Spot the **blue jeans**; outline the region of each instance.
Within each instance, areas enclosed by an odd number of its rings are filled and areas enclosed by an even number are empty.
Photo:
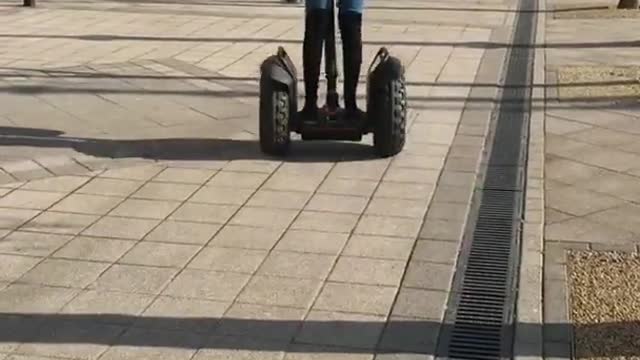
[[[362,14],[364,6],[364,0],[337,0],[337,4],[340,13],[353,12],[357,13]],[[305,0],[305,5],[306,9],[328,9],[329,4],[329,0]]]

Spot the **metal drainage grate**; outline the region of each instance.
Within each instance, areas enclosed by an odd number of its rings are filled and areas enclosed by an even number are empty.
[[[523,199],[530,102],[530,84],[533,58],[531,45],[535,34],[536,0],[520,0],[518,16],[513,41],[514,45],[509,52],[503,94],[493,131],[493,141],[485,170],[484,183],[476,195],[475,211],[470,214],[468,231],[461,251],[447,314],[438,352],[439,358],[491,360],[512,357],[512,337],[513,313],[516,294],[516,276],[520,253],[520,229],[523,212]]]

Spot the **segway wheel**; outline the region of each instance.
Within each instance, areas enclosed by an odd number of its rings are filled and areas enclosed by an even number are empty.
[[[287,91],[275,89],[269,93],[263,94],[260,104],[259,134],[261,150],[265,153],[271,155],[280,156],[285,155],[288,151],[290,143],[290,123],[291,119],[290,106],[290,98]]]
[[[370,109],[373,110],[375,118],[373,123],[374,141],[375,152],[382,157],[386,157],[393,156],[401,152],[405,144],[406,134],[407,102],[407,94],[404,76],[399,77],[401,78],[391,80],[384,86],[377,87],[375,91],[368,100],[372,102]]]

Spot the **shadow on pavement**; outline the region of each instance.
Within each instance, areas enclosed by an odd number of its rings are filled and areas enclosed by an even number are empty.
[[[117,314],[57,314],[35,313],[0,313],[0,343],[84,344],[195,349],[226,349],[263,351],[267,352],[284,351],[290,352],[359,353],[400,353],[410,352],[428,354],[436,354],[434,343],[440,332],[450,325],[431,320],[412,320],[368,321],[264,320],[233,318],[195,318],[121,315]],[[534,340],[545,334],[558,334],[572,331],[572,325],[563,323],[537,324],[521,323],[517,325],[524,335]],[[630,333],[640,330],[640,322],[620,322],[581,326],[579,330],[603,334]],[[640,353],[635,346],[626,346],[625,349],[594,347],[581,353],[580,357],[595,358],[638,357]],[[545,349],[545,357],[571,358],[569,346],[550,346]],[[535,347],[519,347],[515,356],[541,356],[539,349]],[[295,344],[329,345],[321,347],[296,347],[291,344],[292,337]],[[211,335],[236,335],[232,337],[216,337]],[[131,326],[137,330],[123,332]],[[168,331],[181,329],[182,333]]]
[[[261,79],[256,76],[243,76],[205,75],[201,76],[169,75],[123,74],[104,72],[99,73],[95,72],[89,72],[64,70],[25,68],[0,67],[1,70],[15,71],[15,73],[1,73],[0,78],[22,78],[26,77],[32,79],[70,78],[75,79],[125,79],[166,80],[197,80],[235,82],[254,82],[257,84]],[[455,87],[486,87],[509,88],[540,88],[583,87],[587,86],[594,87],[621,85],[633,85],[639,82],[636,80],[616,80],[581,82],[577,82],[558,84],[551,83],[541,84],[534,84],[530,86],[513,85],[493,83],[438,81],[428,81],[420,82],[407,80],[405,85],[412,86]],[[40,86],[30,89],[27,87],[22,91],[44,92],[47,90],[44,86]],[[0,92],[11,92],[11,89],[0,87]],[[18,87],[16,91],[21,91],[22,88]],[[30,74],[19,73],[25,71]],[[240,95],[245,94],[241,92]]]
[[[483,41],[396,41],[392,42],[387,41],[364,40],[363,45],[390,46],[421,46],[425,47],[440,46],[450,46],[483,49],[524,48],[549,48],[570,49],[603,48],[634,47],[640,46],[640,40],[625,41],[559,43],[520,44],[514,43]],[[88,41],[156,41],[189,42],[255,43],[302,44],[302,40],[269,38],[263,38],[187,37],[155,36],[118,35],[106,34],[71,35],[57,34],[20,34],[0,33],[0,38],[33,38],[56,39],[74,39]]]
[[[208,138],[168,138],[124,140],[74,137],[64,136],[64,132],[46,129],[11,127],[0,127],[0,146],[23,146],[49,148],[68,148],[90,156],[108,158],[140,158],[160,160],[230,160],[247,159],[252,160],[269,158],[261,152],[257,140],[243,140]],[[294,141],[292,145],[293,149],[285,159],[290,162],[331,162],[367,160],[376,158],[372,146],[363,143],[351,142],[316,141],[308,142]]]
[[[544,11],[536,11],[502,8],[477,8],[461,6],[459,7],[434,6],[404,6],[374,5],[367,5],[366,10],[401,11],[434,11],[457,12],[477,12],[500,13],[524,13],[537,12],[554,13],[570,11],[575,11],[599,9],[604,8],[601,6],[589,6],[577,7],[569,9],[555,9]],[[303,6],[303,1],[297,4],[293,3],[288,3],[283,0],[265,1],[250,1],[224,0],[190,0],[185,1],[169,0],[114,0],[112,2],[130,4],[174,4],[187,5],[247,7],[265,7],[270,8],[277,7],[281,8],[291,7],[295,8]],[[63,3],[90,4],[96,2],[89,0],[62,0]]]

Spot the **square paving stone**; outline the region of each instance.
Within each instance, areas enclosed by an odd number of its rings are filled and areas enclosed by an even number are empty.
[[[282,234],[282,230],[244,226],[226,225],[213,239],[210,245],[215,246],[254,249],[262,249],[269,250],[274,246]]]
[[[620,199],[602,194],[579,188],[575,186],[559,186],[547,190],[545,206],[549,206],[562,212],[578,216],[586,215],[594,212],[611,208],[621,205],[624,201]]]
[[[212,204],[196,203],[186,202],[168,218],[171,220],[197,222],[222,224],[226,223],[237,211],[239,207],[238,205],[224,205]]]
[[[146,184],[135,193],[132,196],[133,198],[159,200],[166,200],[183,201],[190,197],[199,187],[198,185],[190,184],[182,184],[166,183],[152,182]]]
[[[283,162],[278,171],[279,174],[312,174],[324,177],[330,171],[334,164],[330,161],[306,162],[300,161],[302,162],[291,161],[293,162]]]
[[[50,324],[45,324],[39,331],[37,336],[29,343],[21,345],[16,351],[20,353],[47,356],[51,356],[81,359],[95,359],[103,352],[107,349],[109,343],[115,340],[124,330],[121,326],[99,324],[97,323],[53,322]],[[66,341],[69,339],[74,339],[74,343],[70,344]]]
[[[300,278],[324,280],[328,275],[334,262],[335,256],[318,254],[306,253],[282,252],[275,251],[271,253],[260,267],[257,274],[264,275],[269,275]]]
[[[364,210],[369,200],[368,197],[363,197],[343,195],[321,194],[315,194],[305,208],[306,210],[331,212],[338,213],[342,213],[361,214]]]
[[[469,204],[471,200],[472,193],[471,189],[468,189],[464,187],[446,186],[442,185],[438,185],[435,190],[432,200],[434,202],[459,203],[457,204]]]
[[[146,241],[152,241],[172,243],[193,244],[203,245],[209,242],[212,238],[219,230],[222,225],[216,224],[207,224],[186,222],[170,221],[164,221],[143,239]]]
[[[437,170],[441,169],[444,163],[444,157],[442,156],[416,155],[408,154],[402,154],[396,158],[394,162],[394,166],[401,167],[421,169],[428,169]]]
[[[401,260],[406,261],[409,257],[413,248],[414,240],[410,238],[404,238],[386,237],[363,235],[352,235],[347,244],[342,255],[370,258]]]
[[[220,321],[220,326],[216,329],[216,333],[222,335],[231,335],[255,338],[270,338],[288,340],[292,339],[298,330],[305,314],[305,310],[273,306],[236,303],[232,305],[225,315]]]
[[[139,165],[137,166],[130,166],[121,168],[109,169],[98,176],[108,178],[122,179],[143,181],[147,181],[155,176],[163,170],[162,167],[154,165]]]
[[[267,178],[269,174],[261,173],[243,172],[219,171],[206,185],[213,186],[236,187],[238,188],[257,189]]]
[[[394,287],[363,285],[340,283],[330,283],[326,283],[315,304],[314,309],[321,310],[345,312],[364,313],[382,315],[386,316],[389,312],[393,303],[396,291]]]
[[[576,218],[552,224],[545,227],[545,240],[555,240],[572,242],[593,243],[624,244],[632,242],[637,235],[629,231],[605,224],[600,223],[584,218]]]
[[[91,288],[99,290],[107,290],[142,293],[153,294],[158,294],[172,278],[178,270],[171,268],[162,268],[116,264],[110,268],[97,279],[95,283],[91,285]]]
[[[228,163],[223,169],[228,171],[249,172],[254,172],[265,173],[269,174],[276,170],[281,163],[276,161],[262,160],[247,160],[244,159],[240,160],[234,160]]]
[[[640,234],[640,225],[638,222],[638,218],[640,215],[640,206],[629,204],[625,204],[625,205],[595,213],[587,216],[585,220],[590,221],[594,221],[624,230],[633,232],[636,234]]]
[[[83,194],[71,194],[51,208],[52,211],[61,212],[75,213],[99,215],[105,215],[120,203],[123,199],[123,198],[111,196],[93,195]]]
[[[36,210],[18,209],[0,208],[0,228],[5,229],[16,229],[40,213]]]
[[[216,360],[220,359],[231,360],[251,360],[255,359],[266,360],[281,360],[284,355],[284,351],[289,343],[280,339],[260,339],[245,337],[219,336],[210,338],[204,346],[197,353],[192,360]]]
[[[407,288],[403,287],[400,290],[393,308],[392,314],[395,316],[401,316],[434,320],[434,323],[439,323],[443,317],[449,295],[448,291],[438,291]]]
[[[82,234],[85,235],[99,237],[106,237],[127,239],[140,240],[156,226],[159,222],[159,220],[142,219],[135,219],[119,217],[104,217],[84,231]]]
[[[254,192],[254,189],[237,188],[212,186],[205,186],[196,192],[190,199],[190,201],[195,202],[216,204],[239,205],[244,204],[251,196]]]
[[[203,169],[175,168],[167,168],[164,170],[154,178],[154,181],[161,182],[187,183],[190,184],[203,184],[215,174],[217,170]]]
[[[79,189],[75,193],[86,194],[127,197],[136,191],[139,187],[143,185],[142,181],[137,181],[103,178],[95,178]]]
[[[90,180],[91,178],[83,176],[59,176],[31,181],[22,186],[21,189],[26,190],[33,190],[57,192],[65,192],[63,193],[72,192]]]
[[[434,354],[436,350],[437,342],[440,331],[440,322],[407,317],[401,317],[393,316],[386,327],[379,346],[380,349],[388,351],[402,351],[419,353]]]
[[[412,258],[416,260],[423,261],[440,263],[453,264],[457,261],[459,247],[458,243],[450,241],[428,240],[419,240],[416,244],[415,248],[413,252]]]
[[[75,214],[67,213],[61,213],[48,211],[42,213],[38,216],[22,227],[23,230],[35,232],[41,232],[62,234],[77,235],[97,220],[100,216],[94,215]]]
[[[375,196],[381,198],[392,198],[414,200],[427,200],[431,198],[435,185],[431,184],[414,184],[383,181],[375,192]]]
[[[37,257],[13,255],[0,254],[0,281],[12,281],[17,280],[37,264],[41,259]]]
[[[352,231],[358,219],[358,215],[352,214],[343,214],[324,212],[309,211],[305,210],[298,217],[291,226],[292,229],[304,230],[321,231],[343,233],[348,233]]]
[[[66,196],[66,193],[56,192],[32,191],[18,189],[0,199],[0,207],[14,208],[31,209],[43,210],[48,208],[61,199]]]
[[[373,360],[374,355],[363,352],[353,352],[353,350],[349,348],[344,348],[328,345],[297,345],[293,344],[288,350],[288,352],[285,356],[284,360]]]
[[[201,247],[197,245],[160,243],[146,242],[141,242],[137,244],[118,261],[123,264],[144,265],[152,266],[173,267],[181,268],[194,256]]]
[[[383,178],[384,182],[414,183],[427,184],[431,184],[436,183],[439,175],[439,170],[429,169],[403,168],[403,167],[391,166],[389,170]]]
[[[187,360],[191,359],[196,351],[204,342],[203,335],[192,332],[180,331],[166,331],[158,329],[135,328],[131,328],[118,338],[110,348],[100,356],[100,360],[150,360],[154,359],[171,360]]]
[[[247,203],[248,206],[255,207],[261,207],[276,208],[300,210],[304,207],[311,194],[310,192],[301,192],[287,191],[269,190],[261,189],[255,193]]]
[[[321,281],[306,279],[297,279],[266,276],[254,276],[236,300],[241,303],[246,303],[268,305],[282,306],[305,309],[309,307],[321,285]]]
[[[349,235],[345,233],[337,233],[323,232],[304,230],[288,230],[274,248],[279,251],[286,251],[308,253],[312,253],[332,255],[337,255],[345,244]]]
[[[164,219],[176,209],[180,204],[179,202],[169,201],[141,200],[143,199],[127,199],[117,207],[111,211],[109,215],[114,216],[158,219]]]
[[[274,229],[279,229],[283,230],[288,227],[298,213],[296,210],[280,209],[260,208],[243,207],[230,221],[229,223],[235,225],[240,225],[269,228]]]
[[[559,211],[549,207],[544,208],[544,218],[545,224],[551,224],[563,221],[568,220],[574,217],[573,215],[570,215],[561,211]]]
[[[450,203],[442,202],[432,202],[427,216],[431,219],[458,219],[465,216],[467,212],[469,205],[467,204]]]
[[[89,290],[85,290],[63,307],[60,311],[61,314],[74,314],[83,315],[90,314],[95,315],[98,321],[104,323],[131,325],[155,298],[151,295],[136,294],[117,292],[113,292]]]
[[[417,261],[412,260],[408,265],[404,280],[402,285],[409,287],[436,290],[448,291],[450,288],[453,275],[454,267],[452,264],[440,264]]]
[[[365,213],[369,215],[394,216],[400,217],[423,218],[427,210],[428,202],[424,200],[414,200],[398,199],[374,197],[371,201],[366,210]]]
[[[135,326],[153,329],[180,330],[202,332],[210,332],[218,326],[219,320],[229,306],[229,302],[213,301],[207,300],[178,298],[163,296],[159,296],[136,322]]]
[[[379,182],[368,180],[346,179],[330,176],[322,183],[317,192],[327,194],[347,195],[369,197],[373,193]]]
[[[16,231],[3,238],[0,241],[0,253],[21,255],[42,256],[48,256],[55,251],[71,240],[71,236],[51,234]]]
[[[387,217],[368,215],[364,215],[360,220],[356,228],[355,233],[360,234],[384,236],[391,236],[411,238],[415,238],[418,234],[422,220],[423,219],[417,219],[394,217]]]
[[[236,297],[248,280],[250,276],[243,274],[215,272],[187,269],[182,272],[172,281],[163,294],[178,297],[184,297],[223,301],[231,301]]]
[[[130,249],[135,245],[135,241],[103,238],[87,237],[80,236],[75,238],[58,250],[52,256],[56,258],[76,259],[109,262],[115,262]]]
[[[75,289],[28,284],[13,284],[1,290],[0,291],[0,312],[7,313],[54,313],[58,311],[77,294],[79,290]]]
[[[267,180],[263,186],[264,189],[275,190],[309,192],[314,191],[319,186],[322,181],[323,177],[313,174],[309,174],[305,175],[301,174],[291,174],[281,173],[279,174],[275,174],[268,180]]]
[[[97,279],[100,275],[110,264],[74,260],[54,259],[46,259],[41,263],[24,275],[20,280],[24,282],[45,285],[84,288]]]
[[[253,274],[267,256],[268,252],[264,250],[258,250],[231,248],[206,247],[195,257],[188,266],[190,268],[206,270],[235,272]]]
[[[331,172],[329,176],[341,178],[363,180],[371,180],[378,181],[383,175],[388,165],[388,159],[383,160],[360,162],[346,162],[338,163]]]
[[[385,324],[385,318],[382,316],[331,312],[312,310],[303,324],[301,331],[296,337],[296,342],[312,344],[339,346],[345,346],[350,348],[371,349],[375,348]]]
[[[226,160],[200,160],[195,159],[191,160],[169,160],[162,162],[172,168],[187,169],[199,169],[216,170],[220,170],[226,166],[228,166],[230,162]]]
[[[464,223],[455,219],[432,219],[427,217],[418,236],[422,239],[433,239],[449,241],[458,241],[461,239],[464,228]]]
[[[330,281],[364,284],[398,286],[404,273],[405,261],[364,258],[341,256],[338,261],[329,278]]]

